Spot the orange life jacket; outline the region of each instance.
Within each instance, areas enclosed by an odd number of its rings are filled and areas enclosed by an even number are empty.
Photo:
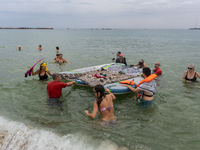
[[[157,76],[156,74],[152,74],[150,75],[146,78],[140,81],[140,84],[139,82],[138,87],[142,84],[142,83],[147,82],[147,83],[155,79]]]
[[[118,83],[124,84],[135,85],[136,88],[138,86],[133,82],[134,80],[131,81],[127,80],[123,80],[125,81],[121,81]]]
[[[156,74],[151,74],[151,75],[144,79],[140,81],[140,84],[139,82],[138,87],[142,84],[142,83],[147,82],[147,83],[155,79],[157,76]],[[141,95],[142,94],[137,93],[137,94],[138,99]]]

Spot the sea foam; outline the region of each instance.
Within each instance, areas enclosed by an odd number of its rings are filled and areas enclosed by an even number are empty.
[[[91,150],[95,149],[96,150],[100,149],[109,150],[114,150],[118,149],[122,150],[126,150],[128,148],[122,147],[119,148],[116,144],[111,142],[112,141],[103,141],[99,143],[99,141],[93,139],[88,136],[84,135],[74,135],[70,134],[62,136],[57,134],[50,131],[46,131],[45,129],[41,129],[35,128],[29,125],[28,126],[22,123],[17,122],[15,121],[11,121],[2,117],[0,117],[0,149],[3,150],[23,150],[21,149],[28,150],[55,150],[59,149],[76,150]]]

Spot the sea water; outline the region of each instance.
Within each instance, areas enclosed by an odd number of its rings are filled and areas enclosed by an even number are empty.
[[[200,88],[200,83],[186,83],[181,80],[184,73],[191,62],[197,66],[196,71],[200,72],[199,60],[200,42],[200,32],[188,30],[59,30],[55,30],[0,30],[0,135],[0,143],[1,149],[72,149],[119,149],[158,150],[179,149],[184,150],[200,148],[199,118],[200,110],[199,92]],[[91,114],[93,108],[93,104],[96,99],[92,88],[88,87],[75,85],[64,88],[61,98],[63,102],[63,111],[55,109],[49,109],[46,103],[47,92],[46,87],[49,81],[53,81],[51,77],[46,81],[39,81],[37,75],[24,78],[24,73],[37,61],[41,58],[46,57],[43,61],[47,63],[48,69],[52,72],[59,72],[107,63],[112,63],[112,59],[118,51],[121,51],[127,61],[128,65],[135,64],[141,59],[151,68],[154,68],[154,62],[160,62],[163,75],[157,79],[157,88],[155,96],[155,102],[151,108],[145,110],[141,108],[138,102],[133,100],[135,93],[130,93],[116,96],[114,103],[115,113],[117,117],[117,123],[112,126],[102,126],[100,120],[100,115],[98,112],[95,119],[90,119],[84,114],[84,110],[88,110]],[[59,46],[64,58],[72,64],[61,64],[53,63],[56,55],[56,46]],[[37,49],[39,43],[44,48],[41,51]],[[21,52],[17,50],[19,44],[22,48]],[[39,68],[39,64],[35,66],[34,71]]]

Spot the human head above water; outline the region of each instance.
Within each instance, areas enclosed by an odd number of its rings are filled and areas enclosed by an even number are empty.
[[[115,55],[119,56],[121,53],[119,50],[118,53]]]
[[[151,71],[149,67],[144,67],[143,70],[143,74],[144,74],[148,77],[150,74],[151,76]]]
[[[159,68],[160,67],[160,63],[158,62],[155,63],[155,68]]]
[[[21,50],[21,46],[19,44],[18,46],[18,50]]]
[[[141,65],[145,62],[144,61],[142,58],[139,62],[140,66]]]
[[[47,66],[46,68],[47,64],[45,63],[41,63],[40,66],[40,70],[48,71],[47,70]]]
[[[104,96],[105,98],[105,93],[104,92],[105,90],[103,86],[101,85],[96,85],[94,88],[94,89],[96,93],[95,95],[96,95],[98,99],[97,98],[97,103],[99,109],[101,103],[103,99]]]
[[[56,47],[56,50],[59,50],[59,47]]]
[[[96,85],[94,88],[94,89],[96,92],[96,93],[100,92],[101,93],[105,91],[104,87],[101,85]]]
[[[189,64],[188,68],[193,68],[194,71],[196,68],[197,67],[193,64]]]
[[[62,76],[58,73],[53,73],[52,77],[54,81],[56,80],[60,80],[61,79],[60,76]]]

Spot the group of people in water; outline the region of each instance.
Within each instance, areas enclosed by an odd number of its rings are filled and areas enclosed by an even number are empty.
[[[140,101],[142,105],[148,105],[148,106],[154,103],[156,87],[156,83],[155,79],[157,76],[162,74],[162,70],[160,68],[160,63],[156,62],[154,65],[155,68],[151,71],[144,62],[142,58],[138,63],[133,66],[136,66],[143,69],[142,70],[142,76],[144,79],[140,81],[140,82],[137,87],[133,87],[129,85],[125,84],[121,84],[121,86],[124,86],[128,88],[132,91],[137,94],[136,98]],[[97,98],[94,102],[93,106],[93,110],[90,114],[88,110],[85,110],[85,113],[88,117],[95,118],[98,111],[99,110],[101,116],[101,120],[106,124],[116,122],[116,117],[114,114],[114,106],[113,102],[116,98],[114,94],[112,94],[108,88],[104,89],[105,88],[101,85],[96,85],[93,89],[94,93]],[[44,80],[48,78],[48,75],[52,76],[53,80],[48,83],[47,87],[48,95],[47,99],[47,103],[49,107],[53,107],[55,106],[62,109],[62,103],[59,99],[62,93],[62,88],[75,84],[75,81],[67,82],[69,83],[61,82],[61,75],[58,73],[53,73],[53,74],[47,69],[47,65],[46,63],[42,63],[41,62],[40,67],[37,71],[33,71],[32,74],[33,76],[38,74],[40,80]],[[195,65],[191,64],[188,67],[188,71],[185,72],[183,76],[182,80],[188,82],[192,82],[196,81],[197,78],[200,78],[200,74],[199,73],[195,71]],[[56,57],[54,63],[63,63],[65,62],[71,64],[63,58],[62,59],[62,54],[60,52],[59,47],[55,47],[57,52]],[[122,53],[118,51],[117,56],[114,60],[116,60],[116,63],[123,63],[127,66],[126,60]],[[109,93],[106,96],[105,92]]]

